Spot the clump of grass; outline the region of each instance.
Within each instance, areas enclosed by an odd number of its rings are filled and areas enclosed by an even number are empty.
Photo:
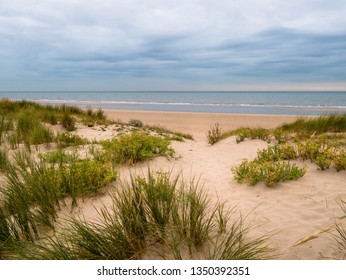
[[[217,123],[207,131],[207,142],[212,145],[213,145],[221,140],[222,140],[222,132],[219,123]]]
[[[73,117],[69,114],[65,113],[62,118],[61,123],[64,128],[68,131],[74,131],[75,129],[75,121]]]
[[[314,118],[300,118],[295,121],[291,123],[285,124],[279,128],[283,129],[281,130],[292,132],[306,134],[320,134],[329,132],[334,133],[342,132],[346,132],[346,114],[332,114],[330,115],[324,115]]]
[[[55,165],[60,166],[60,167],[67,163],[71,163],[79,160],[78,155],[75,153],[68,153],[62,149],[58,149],[53,151],[42,154],[39,154],[39,158],[45,162]]]
[[[10,217],[13,225],[13,231],[16,237],[28,240],[33,240],[37,238],[39,233],[38,228],[44,226],[54,229],[54,222],[56,218],[56,212],[59,207],[59,203],[61,199],[67,196],[72,196],[72,206],[77,205],[77,198],[92,193],[96,193],[102,188],[117,178],[117,172],[110,167],[98,162],[90,160],[75,162],[69,164],[56,167],[43,161],[37,162],[27,153],[17,152],[13,159],[13,163],[9,164],[6,170],[6,182],[2,192],[6,217]]]
[[[224,209],[224,204],[211,205],[204,191],[199,189],[196,184],[187,185],[183,182],[179,184],[179,175],[171,180],[169,174],[164,172],[153,172],[149,170],[147,177],[142,176],[132,177],[131,181],[115,191],[113,208],[103,208],[100,212],[100,222],[88,222],[72,219],[63,235],[57,236],[57,239],[32,247],[25,257],[39,259],[138,259],[155,245],[160,245],[162,257],[171,256],[179,258],[184,256],[184,250],[188,245],[189,251],[189,258],[194,258],[194,253],[199,254],[211,251],[206,249],[210,247],[213,254],[206,253],[205,258],[236,259],[254,259],[268,257],[267,238],[249,239],[247,235],[249,230],[243,223],[243,219],[231,220],[230,212]],[[227,225],[232,222],[231,229]]]
[[[112,162],[123,164],[125,163],[129,164],[133,164],[137,162],[152,158],[159,155],[164,156],[172,156],[174,152],[169,146],[171,141],[157,136],[153,136],[142,133],[136,132],[132,132],[134,133],[122,135],[118,137],[111,140],[106,141],[102,141],[101,144],[105,150],[106,153],[110,158]]]
[[[346,230],[342,224],[335,221],[336,234],[334,234],[334,239],[336,243],[337,246],[345,253],[344,258],[346,255]],[[340,207],[344,214],[345,215],[341,218],[345,218],[346,216],[346,201],[341,199],[341,201],[339,204]]]
[[[8,164],[9,164],[8,155],[7,151],[3,149],[0,149],[0,172],[2,172],[6,171]]]

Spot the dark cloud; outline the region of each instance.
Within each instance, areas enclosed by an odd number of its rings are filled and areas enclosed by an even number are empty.
[[[51,3],[40,6],[31,1],[31,5],[19,5],[25,2],[18,0],[4,1],[4,8],[0,12],[0,59],[5,70],[0,75],[0,81],[15,87],[19,82],[32,81],[38,83],[44,80],[52,81],[52,85],[70,81],[94,80],[94,85],[108,81],[112,84],[129,82],[129,88],[134,81],[156,81],[160,83],[168,81],[172,84],[186,83],[197,84],[201,82],[208,84],[303,82],[346,82],[346,5],[344,1],[332,1],[326,9],[324,1],[277,1],[281,4],[268,5],[269,0],[245,1],[244,6],[228,1],[220,1],[217,5],[213,5],[213,1],[177,1],[175,5],[152,1],[141,2],[136,0],[124,2],[102,0],[98,5],[77,1],[70,5],[68,1],[57,2],[56,7]]]

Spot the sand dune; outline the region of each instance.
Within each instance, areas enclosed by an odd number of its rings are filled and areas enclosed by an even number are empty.
[[[140,119],[145,123],[162,125],[175,130],[191,133],[195,137],[195,141],[189,140],[182,142],[173,142],[172,145],[176,152],[176,159],[157,158],[149,162],[138,164],[133,167],[123,167],[120,171],[122,180],[128,179],[130,173],[145,173],[148,167],[154,170],[170,171],[177,173],[181,172],[187,181],[194,176],[204,184],[212,201],[225,201],[231,206],[236,206],[241,212],[255,227],[251,234],[255,236],[270,232],[274,233],[271,241],[278,254],[277,259],[341,259],[345,257],[333,246],[331,231],[333,231],[334,218],[340,217],[342,212],[337,202],[346,196],[345,172],[338,172],[334,170],[320,171],[313,165],[308,162],[296,162],[307,166],[307,174],[299,180],[282,183],[275,187],[270,188],[261,183],[251,187],[234,181],[230,169],[244,158],[253,159],[256,155],[257,150],[267,147],[269,143],[259,140],[247,141],[237,144],[233,136],[212,146],[206,143],[205,135],[210,126],[217,122],[225,129],[235,128],[240,126],[265,127],[274,127],[282,123],[294,120],[296,116],[229,115],[215,114],[141,112],[117,111],[106,111],[110,118],[126,121],[130,119]],[[86,200],[79,210],[88,220],[97,217],[96,209],[104,205],[110,205],[111,201],[109,197],[105,196]],[[89,135],[83,130],[83,136]]]

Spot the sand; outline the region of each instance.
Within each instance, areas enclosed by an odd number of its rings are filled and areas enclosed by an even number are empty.
[[[341,198],[346,199],[346,173],[333,170],[321,171],[308,162],[296,162],[307,167],[307,174],[301,179],[278,184],[276,187],[270,188],[261,183],[251,187],[234,181],[230,168],[240,163],[243,158],[251,159],[255,157],[257,150],[267,147],[269,143],[259,140],[245,141],[237,144],[233,136],[212,146],[206,143],[206,131],[217,121],[224,130],[237,128],[243,126],[272,128],[282,123],[294,120],[297,116],[277,115],[244,115],[222,114],[191,113],[155,112],[123,111],[104,110],[111,119],[118,119],[126,122],[131,119],[139,119],[148,124],[158,124],[174,130],[190,133],[194,136],[195,140],[188,140],[184,142],[172,142],[172,146],[176,152],[176,159],[159,158],[130,167],[121,167],[120,172],[121,180],[128,180],[130,172],[145,173],[149,165],[152,170],[171,171],[175,173],[182,173],[186,181],[196,176],[208,191],[211,201],[223,200],[230,206],[234,206],[255,226],[251,233],[252,237],[267,233],[273,233],[271,244],[278,254],[276,259],[341,259],[345,257],[333,244],[333,228],[334,220],[342,216],[342,212],[338,204]],[[77,212],[84,215],[86,219],[93,219],[97,217],[97,208],[111,204],[111,199],[105,194],[104,196],[86,199]],[[90,130],[90,135],[86,129],[80,130],[83,135],[92,139],[95,135],[95,131]],[[102,134],[112,137],[110,132],[98,130],[98,137]]]

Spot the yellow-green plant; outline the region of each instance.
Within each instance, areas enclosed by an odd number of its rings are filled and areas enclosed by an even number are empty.
[[[222,133],[221,128],[219,124],[220,123],[215,123],[213,127],[211,127],[211,129],[207,131],[207,142],[212,145],[213,145],[221,140],[222,140]]]

